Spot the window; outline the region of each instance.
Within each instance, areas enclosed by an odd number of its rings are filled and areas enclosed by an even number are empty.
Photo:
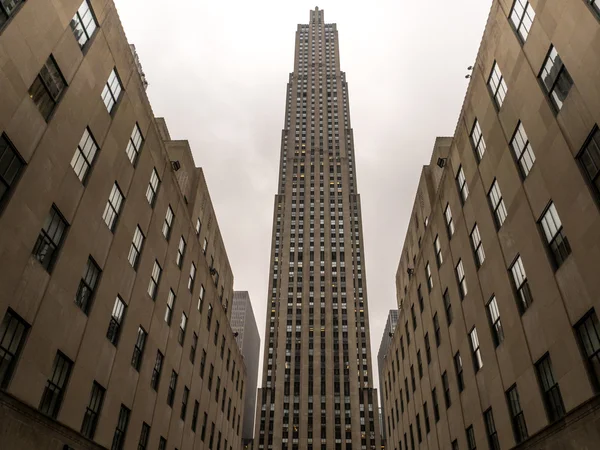
[[[539,77],[556,111],[560,111],[567,96],[573,84],[573,80],[563,63],[555,47],[552,45],[544,63]]]
[[[475,150],[478,162],[482,159],[484,155],[486,150],[486,146],[485,141],[483,137],[480,125],[476,118],[473,127],[471,131],[471,142]]]
[[[192,364],[194,364],[196,351],[197,347],[198,340],[198,336],[195,332],[193,333],[192,344],[190,350],[190,360]]]
[[[68,382],[73,362],[67,358],[64,354],[59,351],[55,357],[52,370],[52,375],[47,381],[41,400],[39,407],[40,411],[54,419],[57,417],[62,402],[65,389]]]
[[[600,14],[600,2],[597,0],[587,0],[589,4],[593,7],[594,11],[598,14]]]
[[[166,215],[164,221],[162,229],[163,237],[164,235],[165,239],[169,240],[171,231],[172,224],[174,216],[173,211],[170,205],[169,205],[167,209]]]
[[[209,370],[208,388],[209,392],[212,388],[212,383],[214,371],[214,367],[211,363],[211,366]]]
[[[427,280],[428,292],[432,292],[431,291],[433,287],[433,282],[431,270],[429,262],[427,262],[426,267],[426,276]]]
[[[30,326],[23,319],[10,309],[8,309],[0,326],[0,389],[6,389],[11,379],[17,360],[18,360]]]
[[[452,214],[449,203],[447,205],[444,213],[447,231],[448,233],[449,239],[451,239],[453,235],[455,230]]]
[[[120,410],[119,416],[115,430],[111,447],[111,450],[122,450],[124,445],[125,437],[128,425],[130,413],[130,410],[122,404]]]
[[[429,434],[430,430],[430,423],[428,409],[427,403],[426,401],[423,405],[424,420],[425,424],[425,428],[426,434]]]
[[[600,129],[596,126],[577,157],[579,163],[592,187],[597,199],[600,199]],[[600,2],[594,6],[599,9]],[[2,181],[1,175],[0,177],[0,181]]]
[[[120,334],[121,325],[125,314],[126,305],[119,295],[117,297],[112,311],[111,318],[108,328],[106,337],[113,345],[117,345]]]
[[[32,253],[36,259],[40,262],[45,269],[50,272],[57,256],[63,241],[66,230],[68,225],[58,210],[55,205],[53,205],[46,219],[43,227],[40,232]]]
[[[494,343],[496,347],[502,343],[504,339],[504,335],[502,325],[500,319],[500,315],[496,299],[497,298],[493,295],[487,305],[488,317],[490,321]]]
[[[507,401],[509,406],[509,410],[514,434],[516,443],[518,444],[525,440],[528,436],[528,433],[524,415],[521,407],[518,393],[516,385],[513,385],[506,393]]]
[[[75,173],[81,182],[85,183],[89,171],[94,161],[98,148],[98,147],[90,132],[89,128],[86,127],[71,161],[71,166],[75,172]],[[3,159],[2,150],[0,150],[0,161]],[[2,142],[0,139],[0,149],[2,148]],[[20,165],[22,166],[22,163],[17,159]],[[0,176],[0,181],[4,178]]]
[[[453,319],[453,315],[451,302],[448,289],[446,289],[443,294],[443,300],[446,316],[448,326],[452,323]]]
[[[198,303],[198,307],[197,307],[199,312],[202,313],[203,308],[203,304],[205,291],[203,284],[201,284],[200,290]]]
[[[494,99],[494,102],[497,108],[500,109],[503,103],[507,93],[507,86],[498,65],[495,60],[488,82],[488,87]]]
[[[413,330],[416,330],[417,326],[417,323],[415,309],[414,304],[412,304],[411,307],[411,312],[412,320]]]
[[[115,181],[112,189],[106,206],[102,217],[104,221],[110,230],[114,231],[116,224],[121,208],[124,197],[119,187]]]
[[[168,405],[172,407],[176,388],[178,375],[175,371],[172,371],[171,377],[168,390],[167,403]]]
[[[411,364],[410,369],[411,383],[413,394],[416,390],[416,385],[414,371],[414,366],[412,365]]]
[[[436,423],[440,421],[439,407],[437,397],[436,389],[435,387],[432,391],[432,401],[433,405],[434,417]]]
[[[481,266],[485,260],[485,254],[481,239],[480,233],[477,224],[475,224],[471,232],[471,242],[477,268]]]
[[[549,421],[552,423],[561,418],[565,415],[565,410],[559,386],[555,379],[549,354],[545,354],[536,364],[536,367],[539,381],[543,394],[544,402]]]
[[[489,446],[490,450],[500,450],[500,446],[497,433],[495,426],[494,420],[493,413],[491,408],[490,408],[484,412],[484,419]]]
[[[187,318],[186,314],[182,312],[182,314],[179,331],[178,337],[178,341],[180,345],[183,345],[184,340],[185,336],[185,332],[187,327]]]
[[[208,243],[208,239],[205,237],[203,242],[202,249],[203,250],[203,254],[206,255]]]
[[[453,440],[451,446],[452,444],[452,450],[459,450],[459,447],[458,442],[455,438],[455,440]]]
[[[139,262],[139,257],[141,253],[145,237],[144,236],[138,224],[134,233],[131,247],[130,248],[128,256],[128,260],[133,268],[136,270]]]
[[[81,434],[82,434],[89,439],[93,439],[96,429],[98,419],[102,406],[105,390],[101,385],[94,381],[88,406],[86,408],[81,429]]]
[[[469,334],[470,336],[470,344],[471,348],[474,367],[476,374],[483,366],[483,364],[477,332],[474,326]]]
[[[197,422],[199,406],[199,402],[197,401],[195,401],[194,406],[192,419],[191,428],[193,432],[195,432],[197,427]]]
[[[138,446],[138,450],[146,450],[150,431],[150,427],[147,423],[143,422],[139,441]]]
[[[147,332],[140,326],[139,326],[135,345],[132,357],[131,364],[137,371],[139,371],[141,364],[144,349],[147,336]]]
[[[81,48],[83,48],[95,32],[97,25],[96,21],[87,0],[84,0],[70,23],[71,28],[74,34],[75,38],[78,42]]]
[[[501,228],[507,216],[507,212],[497,180],[495,178],[488,194],[489,201],[493,211],[496,225],[498,229]]]
[[[157,289],[159,284],[162,271],[162,269],[156,259],[152,270],[151,277],[148,288],[148,293],[152,299],[156,298]]]
[[[213,308],[211,304],[209,303],[207,314],[207,328],[210,332],[212,320],[212,312]]]
[[[510,144],[519,167],[520,172],[523,178],[526,178],[530,171],[536,159],[522,123],[520,121]],[[521,0],[517,0],[518,3]]]
[[[151,207],[154,207],[156,197],[160,183],[160,179],[157,172],[155,168],[153,168],[147,189],[146,193],[146,197],[148,202]]]
[[[526,311],[531,304],[533,299],[528,284],[527,278],[522,260],[520,256],[518,256],[510,269],[517,294],[517,301],[519,309],[522,315]]]
[[[421,289],[421,285],[419,284],[417,288],[417,291],[419,306],[421,314],[424,310],[424,300]]]
[[[435,252],[436,256],[436,260],[438,268],[443,264],[443,259],[439,236],[436,235],[436,237],[434,243]]]
[[[165,438],[161,436],[159,441],[159,445],[158,450],[166,450],[167,442]]]
[[[91,257],[89,257],[75,298],[75,304],[87,315],[89,311],[97,282],[101,272],[99,268]]]
[[[203,378],[204,374],[205,364],[206,366],[206,360],[207,354],[205,349],[202,350],[202,355],[200,363],[200,377]]]
[[[448,378],[447,373],[445,370],[442,375],[442,382],[444,393],[444,395],[445,405],[447,409],[451,406],[451,400],[449,382]]]
[[[187,409],[187,405],[189,397],[189,390],[186,385],[185,387],[184,385],[184,390],[182,398],[182,402],[180,416],[181,420],[185,420],[186,413]]]
[[[131,163],[135,165],[140,151],[143,143],[143,138],[138,124],[136,123],[134,126],[130,139],[126,148],[126,153]],[[152,207],[154,203],[150,203]]]
[[[459,290],[462,300],[467,295],[468,291],[464,269],[461,258],[458,263],[455,269],[456,273],[457,281],[459,286]]]
[[[564,233],[562,224],[553,202],[552,201],[542,216],[540,223],[553,257],[553,260],[556,268],[560,267],[570,254],[571,250],[568,240]]]
[[[200,218],[197,218],[196,227],[195,229],[196,231],[197,236],[199,236],[201,231],[202,224],[201,223]]]
[[[169,291],[166,307],[165,315],[164,319],[166,323],[170,326],[171,325],[174,306],[176,300],[176,296],[171,288]]]
[[[160,380],[163,364],[164,357],[162,353],[157,350],[156,360],[153,369],[151,380],[151,386],[153,390],[157,391]]]
[[[106,84],[102,92],[101,96],[109,114],[112,113],[113,109],[115,105],[118,101],[120,97],[122,90],[122,86],[118,76],[115,69],[113,69],[110,74]]]
[[[476,450],[476,443],[473,426],[471,425],[466,429],[466,433],[468,450]]]
[[[29,89],[29,95],[38,108],[39,111],[46,121],[48,122],[63,93],[66,88],[66,83],[52,55],[50,55]]]
[[[431,362],[431,354],[430,347],[429,336],[427,332],[424,337],[426,354],[427,362],[429,365]]]
[[[8,195],[11,189],[15,185],[19,178],[25,164],[21,157],[4,134],[0,134],[0,206],[2,205],[4,200],[8,198]],[[2,16],[0,15],[0,21]],[[0,9],[0,14],[2,10]]]
[[[460,195],[463,205],[466,201],[468,197],[469,193],[468,187],[464,173],[464,171],[461,164],[458,170],[456,178],[456,180]]]
[[[221,382],[221,378],[219,377],[217,377],[217,380],[215,394],[215,402],[219,403],[218,402],[219,397]]]
[[[190,272],[188,280],[188,290],[192,291],[194,286],[195,279],[196,273],[196,267],[194,263],[192,263],[190,267]]]
[[[206,431],[207,425],[207,420],[208,418],[207,413],[204,413],[203,421],[201,429],[201,439],[204,443]]]
[[[24,0],[13,0],[6,2],[0,2],[0,27],[2,27],[15,12],[17,8]]]
[[[454,364],[457,377],[457,381],[459,393],[463,391],[464,389],[464,383],[463,368],[462,359],[460,355],[460,352],[457,352],[454,356]]]
[[[441,342],[440,329],[440,328],[438,316],[436,311],[433,317],[434,327],[434,331],[435,337],[436,345],[438,348]]]
[[[596,390],[600,390],[600,325],[595,311],[591,310],[583,317],[575,327],[584,356],[587,361],[590,374]],[[0,368],[0,381],[1,379],[2,371]],[[0,331],[0,336],[3,334]]]
[[[185,253],[186,247],[186,243],[183,237],[181,235],[180,240],[178,247],[178,252],[176,258],[176,263],[179,268],[183,267],[182,266],[183,260]]]
[[[527,39],[528,35],[535,17],[535,12],[530,4],[528,0],[516,0],[512,8],[510,15],[510,19],[520,39],[523,44]]]

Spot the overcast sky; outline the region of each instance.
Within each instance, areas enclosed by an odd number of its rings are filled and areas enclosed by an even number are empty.
[[[249,290],[261,338],[264,338],[273,206],[277,185],[281,132],[284,120],[286,84],[293,65],[296,25],[309,22],[309,11],[316,6],[325,10],[325,22],[338,24],[341,69],[347,73],[351,120],[354,132],[358,187],[362,204],[373,370],[378,389],[376,357],[389,308],[396,308],[395,275],[422,165],[429,163],[435,137],[453,134],[467,86],[466,69],[474,61],[492,0],[372,0],[368,2],[352,0],[254,0],[231,0],[227,1],[181,0],[174,3],[161,0],[115,0],[129,41],[135,44],[148,80],[148,93],[155,115],[165,117],[173,139],[189,139],[197,166],[203,167],[235,279],[235,290]]]

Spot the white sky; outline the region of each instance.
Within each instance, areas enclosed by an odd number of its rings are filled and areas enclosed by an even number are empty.
[[[197,165],[203,167],[235,278],[235,290],[249,290],[263,346],[265,328],[273,202],[277,188],[279,152],[288,77],[293,68],[295,30],[298,23],[308,23],[310,10],[317,6],[325,11],[325,22],[338,24],[341,69],[346,72],[349,89],[351,120],[354,132],[358,187],[362,204],[373,372],[377,389],[377,353],[389,308],[395,308],[395,274],[422,166],[429,162],[435,137],[453,134],[467,86],[466,68],[474,62],[492,0],[373,0],[369,2],[350,0],[327,0],[319,2],[300,0],[231,0],[227,1],[181,0],[175,3],[156,0],[115,0],[129,42],[135,44],[150,86],[147,90],[155,115],[165,117],[173,139],[189,139]]]

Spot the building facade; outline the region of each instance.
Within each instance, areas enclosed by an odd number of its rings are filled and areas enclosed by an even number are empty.
[[[386,378],[385,379],[383,370],[384,363],[398,320],[398,310],[394,309],[389,311],[386,323],[383,331],[380,345],[377,356],[379,381],[379,391],[380,411],[385,411],[385,396],[384,398]],[[385,439],[386,435],[385,421],[380,420],[380,428],[382,439]]]
[[[387,388],[384,414],[388,432],[388,449],[568,449],[597,448],[600,441],[600,327],[598,323],[600,283],[597,273],[600,262],[599,168],[600,164],[600,84],[597,76],[600,52],[598,2],[574,0],[524,1],[494,0],[454,137],[437,138],[430,164],[423,168],[397,274],[399,321],[383,367]]]
[[[242,426],[242,437],[245,445],[252,444],[254,436],[254,421],[256,405],[256,395],[258,383],[258,374],[260,355],[260,338],[249,294],[247,291],[235,291],[233,295],[231,318],[231,326],[234,333],[237,334],[236,341],[244,359],[245,363],[247,378],[246,387],[247,385],[244,401],[244,418]]]
[[[234,280],[202,170],[195,167],[188,141],[171,140],[164,120],[155,118],[112,0],[13,1],[0,4],[0,245],[0,447],[10,449],[214,449],[241,449],[245,365],[229,324]]]
[[[350,119],[348,89],[345,73],[340,71],[337,25],[325,23],[323,11],[317,8],[310,12],[310,24],[299,25],[296,33],[294,72],[289,75],[284,126],[282,134],[278,193],[275,198],[262,383],[258,394],[256,438],[260,449],[374,449],[380,446],[379,420],[376,391],[373,386],[360,202],[356,181],[353,135]]]

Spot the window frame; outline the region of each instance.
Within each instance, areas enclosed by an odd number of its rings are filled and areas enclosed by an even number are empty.
[[[514,288],[517,305],[522,316],[529,308],[533,302],[533,297],[528,282],[527,276],[522,259],[521,255],[517,254],[512,264],[508,267],[511,274],[511,280]],[[516,279],[518,275],[520,279]]]
[[[79,45],[80,49],[85,53],[85,50],[87,50],[91,44],[92,38],[95,37],[97,31],[99,27],[97,19],[90,4],[88,0],[84,0],[80,6],[73,17],[70,22],[70,26],[74,36]],[[94,26],[91,34],[83,23],[83,17],[85,17],[86,12],[90,12],[89,13],[91,17],[91,22]],[[77,18],[77,25],[81,25],[82,34],[78,39],[75,34],[76,28],[73,23]],[[87,10],[88,11],[84,11],[83,15],[80,13],[85,4],[87,6]],[[85,41],[81,43],[81,36],[85,36]]]
[[[169,204],[167,208],[162,228],[162,234],[164,238],[168,241],[170,240],[171,233],[175,216],[172,208],[170,204]]]
[[[506,398],[513,432],[516,444],[519,444],[528,438],[528,433],[523,410],[520,404],[520,400],[516,384],[513,384],[506,392]]]
[[[552,109],[555,114],[559,113],[574,84],[574,81],[555,47],[551,42],[550,48],[543,62],[537,78],[541,85],[546,97],[551,105]],[[566,83],[570,83],[566,93],[564,99],[558,100],[552,95],[559,83],[559,79]],[[552,73],[554,68],[558,63],[559,69],[555,72],[557,73],[553,80],[550,80],[551,87],[549,88],[544,78],[544,72],[548,73],[548,77]],[[552,59],[553,51],[555,51],[554,59]],[[550,61],[553,64],[549,67]]]
[[[467,182],[462,164],[461,163],[457,171],[456,178],[455,178],[461,200],[462,205],[464,205],[469,196],[469,190]]]
[[[453,314],[451,301],[448,288],[446,288],[444,292],[442,297],[445,311],[447,326],[448,324],[449,327],[453,320]]]
[[[11,308],[8,308],[0,325],[0,375],[0,389],[6,389],[9,385],[12,379],[13,374],[28,336],[31,325],[27,322]],[[11,340],[5,344],[5,339],[12,330],[12,333],[9,338]],[[10,355],[10,360],[6,364],[7,355]],[[16,326],[11,325],[13,321],[16,321]],[[17,342],[14,338],[18,335]]]
[[[121,403],[121,406],[117,423],[113,437],[112,445],[111,446],[111,450],[122,450],[123,448],[128,426],[131,414],[131,410]]]
[[[521,0],[515,0],[508,16],[510,22],[515,33],[516,34],[521,45],[525,43],[528,37],[535,18],[535,11],[528,0],[525,0],[525,4],[524,6]],[[517,3],[524,9],[521,15],[516,11],[516,7]],[[530,22],[524,22],[526,15]],[[522,25],[526,32],[522,33],[521,31]],[[529,11],[533,12],[533,17],[531,17]],[[525,24],[528,23],[529,23],[529,28]]]
[[[159,386],[163,367],[164,365],[164,356],[160,350],[157,350],[157,354],[153,368],[151,379],[151,387],[154,391],[158,391]]]
[[[92,386],[90,397],[82,422],[80,433],[88,439],[93,440],[97,426],[99,416],[101,412],[106,389],[94,380]]]
[[[56,419],[60,410],[69,381],[73,366],[73,361],[58,349],[55,356],[52,367],[52,376],[47,379],[38,409],[42,413],[54,419]],[[59,371],[57,378],[57,370]]]
[[[102,217],[104,222],[113,234],[119,221],[120,214],[123,208],[123,205],[125,201],[125,197],[117,182],[115,181],[110,192]],[[112,204],[114,200],[115,204]]]
[[[493,216],[495,225],[497,230],[500,230],[503,225],[508,217],[508,212],[503,199],[502,193],[500,189],[499,184],[495,177],[487,193],[488,203],[492,211]],[[493,197],[497,197],[495,201]]]
[[[449,240],[451,240],[455,232],[455,226],[453,220],[452,212],[450,207],[449,202],[447,202],[446,207],[444,211],[444,215],[446,227],[447,232]]]
[[[455,270],[455,274],[458,285],[461,300],[465,300],[464,299],[468,293],[468,288],[466,280],[466,274],[464,268],[463,262],[461,257],[456,264]]]
[[[519,120],[509,144],[511,148],[513,157],[517,166],[522,181],[525,180],[531,171],[535,163],[536,159],[534,152],[524,126],[521,120]]]
[[[490,450],[500,450],[500,447],[497,430],[495,426],[495,420],[494,420],[492,408],[490,407],[483,413],[486,432],[486,435],[488,439],[488,443]]]
[[[115,346],[117,346],[120,336],[121,329],[125,316],[127,308],[127,305],[121,297],[117,295],[111,314],[111,318],[106,335],[107,339]],[[118,312],[120,315],[116,317],[114,312]],[[122,306],[122,308],[118,307]]]
[[[44,225],[41,229],[33,249],[32,254],[37,261],[42,265],[48,273],[52,273],[54,267],[59,256],[66,238],[70,225],[54,203],[44,221]],[[53,234],[54,238],[52,239],[45,228],[54,228],[58,231],[56,227],[62,225],[62,228],[58,242],[55,242],[56,233]],[[51,251],[48,259],[46,259],[48,247]],[[43,244],[46,248],[42,248]],[[55,225],[55,220],[57,221]]]
[[[113,67],[106,81],[102,92],[101,97],[109,115],[113,117],[119,104],[124,92],[123,84],[116,68],[117,67]],[[119,89],[119,91],[116,96],[111,87],[115,80]],[[110,95],[109,103],[112,101],[110,108],[107,102],[108,95]],[[111,83],[112,78],[114,73],[114,79]]]
[[[592,308],[575,324],[574,329],[582,355],[585,361],[589,376],[595,391],[600,393],[600,323],[594,308]],[[584,340],[582,328],[585,324],[586,335]],[[595,339],[590,338],[592,331],[595,335]],[[596,360],[595,364],[590,360]],[[590,324],[587,323],[591,320]]]
[[[479,269],[485,261],[485,253],[484,248],[482,242],[481,235],[477,223],[475,223],[471,231],[470,236],[471,246],[473,253],[477,269]]]
[[[128,255],[128,261],[134,270],[137,271],[141,257],[145,241],[145,236],[138,224],[132,238],[132,243]],[[141,239],[137,239],[140,241],[139,244],[136,244],[136,235],[141,236]],[[135,255],[135,259],[132,263],[132,255]]]
[[[504,330],[502,326],[500,314],[496,297],[493,293],[491,297],[486,304],[486,310],[489,322],[494,343],[496,348],[504,341]]]
[[[138,123],[135,122],[130,136],[128,142],[126,149],[126,155],[129,160],[134,167],[136,167],[138,159],[143,147],[145,140]]]
[[[592,130],[586,140],[576,157],[581,172],[586,181],[598,206],[600,206],[600,128],[595,124]],[[591,165],[595,166],[596,171],[595,175],[591,174],[587,167]],[[590,152],[590,147],[593,143],[596,151],[594,152]],[[589,161],[587,165],[583,158],[585,155]]]
[[[187,244],[182,234],[179,241],[176,258],[176,263],[177,267],[181,269],[183,264],[183,258],[184,260]]]
[[[472,358],[475,374],[477,374],[483,367],[483,361],[481,353],[480,343],[477,331],[474,325],[469,332],[469,343],[471,351]]]
[[[500,110],[505,100],[506,96],[508,92],[508,88],[502,72],[499,68],[498,60],[495,60],[489,76],[487,82],[488,90],[490,93],[497,111]]]
[[[474,151],[476,160],[477,160],[478,164],[483,158],[487,149],[487,148],[481,127],[479,122],[476,117],[470,132],[470,141]]]
[[[157,198],[159,187],[160,189],[161,180],[155,167],[153,167],[150,178],[148,186],[146,192],[146,198],[151,208],[154,208],[156,201],[156,196]]]
[[[434,241],[434,248],[435,250],[437,267],[440,268],[443,263],[443,258],[441,244],[439,237],[439,235],[436,235],[436,237]]]
[[[541,392],[546,413],[549,423],[553,423],[562,418],[566,415],[566,412],[559,385],[555,378],[551,359],[549,353],[545,353],[535,364],[539,387]],[[546,370],[546,374],[542,374],[542,369]],[[548,383],[554,383],[551,385]]]
[[[145,345],[147,338],[148,334],[141,325],[138,327],[138,331],[136,335],[136,339],[132,356],[131,364],[134,369],[139,372],[141,367]]]
[[[51,120],[68,87],[68,85],[64,76],[53,55],[51,53],[48,58],[36,76],[28,91],[29,96],[46,122],[47,123]],[[58,75],[58,79],[53,81],[62,81],[62,87],[57,85],[58,86],[49,87],[48,81],[42,76],[42,70],[46,69],[47,74],[51,72],[48,69],[48,64],[53,65],[57,72],[53,75]],[[39,93],[45,94],[53,106],[44,114],[41,108],[42,104],[37,102],[34,98]],[[56,89],[60,89],[57,95],[51,93]],[[43,96],[36,100],[41,101]],[[39,88],[43,88],[43,93]]]
[[[102,271],[91,255],[88,257],[83,276],[80,280],[79,286],[75,298],[75,304],[82,310],[85,315],[89,315],[89,313],[93,303],[97,287],[101,279]],[[92,279],[88,279],[88,275],[90,275],[90,268],[93,273],[91,275]]]
[[[554,269],[557,271],[568,258],[572,251],[567,237],[564,232],[564,227],[555,206],[554,202],[551,200],[538,220],[538,224],[546,241],[546,248],[553,264]],[[550,215],[551,221],[547,216]],[[554,232],[551,228],[555,228]]]

